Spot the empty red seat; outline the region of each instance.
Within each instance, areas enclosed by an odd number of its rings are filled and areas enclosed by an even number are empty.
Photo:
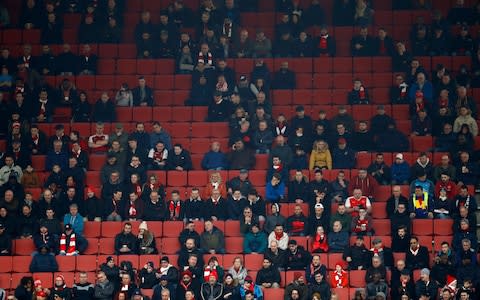
[[[115,239],[113,238],[109,238],[103,237],[105,238],[100,239],[99,248],[98,254],[103,254],[110,255],[115,253]],[[117,233],[118,234],[120,231],[117,232]],[[121,224],[120,222],[117,223]]]
[[[74,256],[60,256],[60,255],[56,257],[56,260],[58,264],[59,268],[58,270],[62,272],[72,272],[76,270],[76,257]]]
[[[433,220],[429,219],[414,219],[412,222],[412,228],[413,228],[412,232],[414,235],[421,236],[433,235]]]
[[[29,268],[32,258],[30,255],[31,253],[27,256],[13,256],[12,264],[13,262],[12,268],[12,272],[22,273],[23,272],[29,272]]]
[[[13,263],[12,256],[0,256],[0,260],[1,272],[4,273],[8,273],[12,272]],[[1,287],[1,282],[0,285]]]
[[[206,171],[194,170],[193,170],[188,172],[188,185],[194,187],[202,187],[206,185],[208,181],[208,174]]]
[[[225,234],[226,236],[239,237],[243,235],[240,232],[240,226],[239,221],[230,220],[226,220],[228,221],[225,221]]]
[[[114,237],[122,231],[122,224],[121,222],[109,221],[103,221],[101,224],[101,236],[104,237]],[[102,242],[103,238],[101,241]]]
[[[97,256],[95,255],[79,255],[76,260],[76,264],[77,270],[89,272],[90,271],[96,271],[97,267]]]
[[[434,234],[436,235],[445,236],[449,236],[453,235],[453,220],[451,219],[435,219],[434,222],[433,226]]]
[[[225,247],[226,253],[236,254],[237,253],[242,253],[243,251],[243,237],[226,237],[225,240]]]
[[[359,288],[367,286],[366,285],[365,279],[366,271],[364,270],[350,270],[349,273],[349,278],[350,286],[353,287]]]
[[[152,115],[152,108],[150,107],[134,107],[132,112],[133,114],[133,119],[137,122],[151,122],[153,118]]]
[[[32,239],[17,239],[15,241],[14,239],[15,247],[14,245],[15,252],[14,250],[15,255],[26,255],[30,256],[36,249]]]
[[[431,136],[415,136],[411,138],[412,151],[417,152],[426,152],[431,151],[431,150],[433,146],[433,140]]]
[[[185,171],[177,171],[173,170],[175,171],[169,171],[167,177],[168,182],[168,186],[176,187],[187,186],[187,172]]]
[[[184,229],[184,225],[183,222],[179,221],[169,221],[167,222],[163,222],[163,236],[166,237],[174,237],[178,238],[179,233]]]

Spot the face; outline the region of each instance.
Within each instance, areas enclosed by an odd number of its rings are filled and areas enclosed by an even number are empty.
[[[130,234],[132,230],[132,226],[131,225],[127,225],[127,223],[124,227],[124,234]]]

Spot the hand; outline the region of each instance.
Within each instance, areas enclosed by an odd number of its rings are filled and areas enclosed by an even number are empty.
[[[346,260],[347,262],[351,262],[352,260],[352,258],[351,257],[347,257]]]
[[[213,216],[211,217],[212,221],[216,221],[219,219],[215,216]]]
[[[295,203],[302,204],[300,203],[304,203],[303,199],[295,199]]]
[[[428,214],[428,218],[433,219],[434,216],[432,212],[429,212]]]
[[[414,213],[410,213],[410,217],[411,219],[415,218],[416,214]]]
[[[183,168],[179,166],[178,165],[175,169],[179,171],[183,171]]]
[[[209,252],[210,254],[214,254],[217,252],[213,249],[210,249]]]
[[[364,47],[360,44],[356,44],[355,47],[357,50],[362,48]]]

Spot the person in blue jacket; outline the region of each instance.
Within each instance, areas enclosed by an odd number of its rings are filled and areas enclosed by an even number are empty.
[[[201,165],[204,170],[222,170],[226,169],[228,165],[227,161],[226,156],[223,152],[220,151],[220,143],[216,141],[214,141],[211,145],[211,150],[205,154],[202,160]]]
[[[42,245],[39,250],[37,254],[33,255],[31,263],[29,268],[31,273],[44,272],[58,272],[58,264],[53,253],[51,253],[49,247],[46,245]]]
[[[267,238],[266,234],[262,231],[260,231],[260,227],[258,223],[253,223],[249,232],[245,234],[243,245],[243,252],[246,254],[260,254],[265,252],[267,248]]]
[[[244,283],[240,288],[240,295],[242,299],[243,300],[248,299],[252,299],[251,296],[247,298],[247,294],[252,294],[253,292],[253,300],[264,300],[263,293],[261,286],[255,284],[252,277],[248,275],[245,278]]]
[[[395,157],[395,160],[391,167],[391,173],[392,183],[393,185],[398,184],[402,185],[405,184],[409,184],[410,174],[410,168],[409,164],[405,161],[402,153],[397,153]]]
[[[284,199],[285,195],[285,185],[282,179],[280,174],[276,173],[274,173],[271,180],[267,183],[266,188],[266,200],[269,202],[273,203],[277,203]]]

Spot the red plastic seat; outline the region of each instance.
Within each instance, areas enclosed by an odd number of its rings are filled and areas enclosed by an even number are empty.
[[[101,236],[104,237],[112,238],[114,237],[122,231],[122,224],[121,222],[109,221],[103,221],[101,224]]]
[[[31,158],[32,162],[32,166],[37,172],[40,171],[44,170],[45,166],[46,159],[46,155],[32,155]]]
[[[243,237],[226,237],[225,240],[225,247],[226,253],[234,254],[243,252]]]
[[[97,256],[95,255],[80,255],[79,257],[78,255],[76,262],[76,266],[77,270],[89,272],[90,271],[96,271],[97,267]]]
[[[426,152],[431,150],[433,146],[433,140],[431,136],[415,136],[411,138],[411,142],[412,148],[414,152]]]
[[[365,279],[366,271],[364,270],[350,270],[349,273],[349,278],[350,286],[353,287],[358,288],[365,287],[366,285]]]
[[[240,226],[239,221],[230,220],[226,220],[228,221],[225,221],[225,235],[230,237],[238,237],[242,236],[241,232],[240,231]]]
[[[354,57],[353,60],[353,73],[357,73],[370,72],[372,71],[372,58],[370,57]]]
[[[166,237],[162,238],[162,246],[161,244],[162,253],[169,254],[174,254],[178,252],[181,247],[178,237]]]
[[[333,69],[333,59],[329,57],[319,57],[313,59],[314,71],[315,74],[322,73],[331,73]]]
[[[191,88],[191,76],[189,75],[175,75],[174,84],[175,82],[175,89],[182,90],[190,90]]]
[[[174,74],[175,70],[175,60],[173,59],[159,59],[161,60],[156,60],[156,73],[159,74]]]
[[[188,185],[190,186],[197,187],[201,187],[206,186],[206,185],[208,181],[208,173],[205,171],[199,171],[193,170],[188,172]]]
[[[185,171],[177,171],[173,170],[175,171],[169,171],[167,177],[168,183],[167,181],[168,186],[175,187],[187,186],[187,172]]]
[[[163,222],[163,237],[173,237],[178,238],[178,236],[183,229],[184,229],[184,225],[183,222],[179,221],[166,221],[168,222]]]
[[[91,186],[101,186],[100,172],[98,171],[87,171],[86,180],[86,185]]]
[[[413,235],[422,236],[432,235],[434,231],[433,230],[433,220],[429,219],[414,219],[412,222],[412,226],[413,230],[412,231]]]
[[[309,74],[301,73],[296,75],[296,88],[299,89],[311,89],[312,87],[312,74]]]
[[[98,254],[98,249],[99,245],[98,238],[86,238],[87,242],[88,242],[88,246],[84,253],[84,255],[94,255]]]
[[[1,285],[3,289],[8,290],[11,288],[11,282],[12,277],[10,273],[0,273],[0,287]],[[12,288],[16,288],[16,286],[15,286],[19,281],[17,281],[13,284],[15,285]]]
[[[72,272],[76,270],[76,257],[74,256],[57,256],[56,259],[59,267],[59,271],[64,272]]]
[[[118,57],[118,52],[119,46],[115,44],[99,44],[98,47],[98,56],[101,57],[115,58]],[[126,45],[123,45],[119,48],[122,48]]]
[[[453,220],[451,219],[435,219],[434,222],[433,227],[433,231],[435,235],[445,236],[449,236],[453,235]]]
[[[13,263],[12,256],[0,256],[0,260],[1,272],[4,273],[8,273],[12,272]],[[1,283],[0,285],[1,287]]]
[[[97,69],[98,74],[103,75],[110,75],[115,73],[116,71],[116,61],[113,59],[103,59],[103,58],[98,60],[98,64]]]
[[[329,89],[333,87],[333,79],[331,74],[329,73],[315,73],[313,79],[313,87],[316,89]]]
[[[154,81],[154,86],[156,89],[163,90],[170,90],[174,89],[174,81],[175,77],[172,75],[156,75]]]
[[[31,254],[38,249],[36,249],[32,239],[18,239],[14,240],[15,245],[14,247],[15,251],[15,255],[31,255]]]
[[[333,84],[335,89],[345,89],[349,90],[352,88],[353,84],[353,77],[351,73],[334,73],[333,76]],[[345,99],[347,96],[347,94],[344,94]]]
[[[29,272],[29,268],[32,258],[30,255],[28,256],[13,256],[12,267],[12,272],[21,273]]]
[[[134,107],[133,110],[133,119],[138,122],[151,122],[153,118],[152,115],[152,108],[150,107]]]
[[[373,206],[372,204],[372,212],[371,214],[373,218],[378,219],[385,219],[387,218],[386,207],[387,202],[375,202]]]
[[[101,239],[100,240],[99,245],[99,249],[98,253],[101,254],[111,255],[115,253],[115,239],[113,238],[109,238],[105,237]]]

